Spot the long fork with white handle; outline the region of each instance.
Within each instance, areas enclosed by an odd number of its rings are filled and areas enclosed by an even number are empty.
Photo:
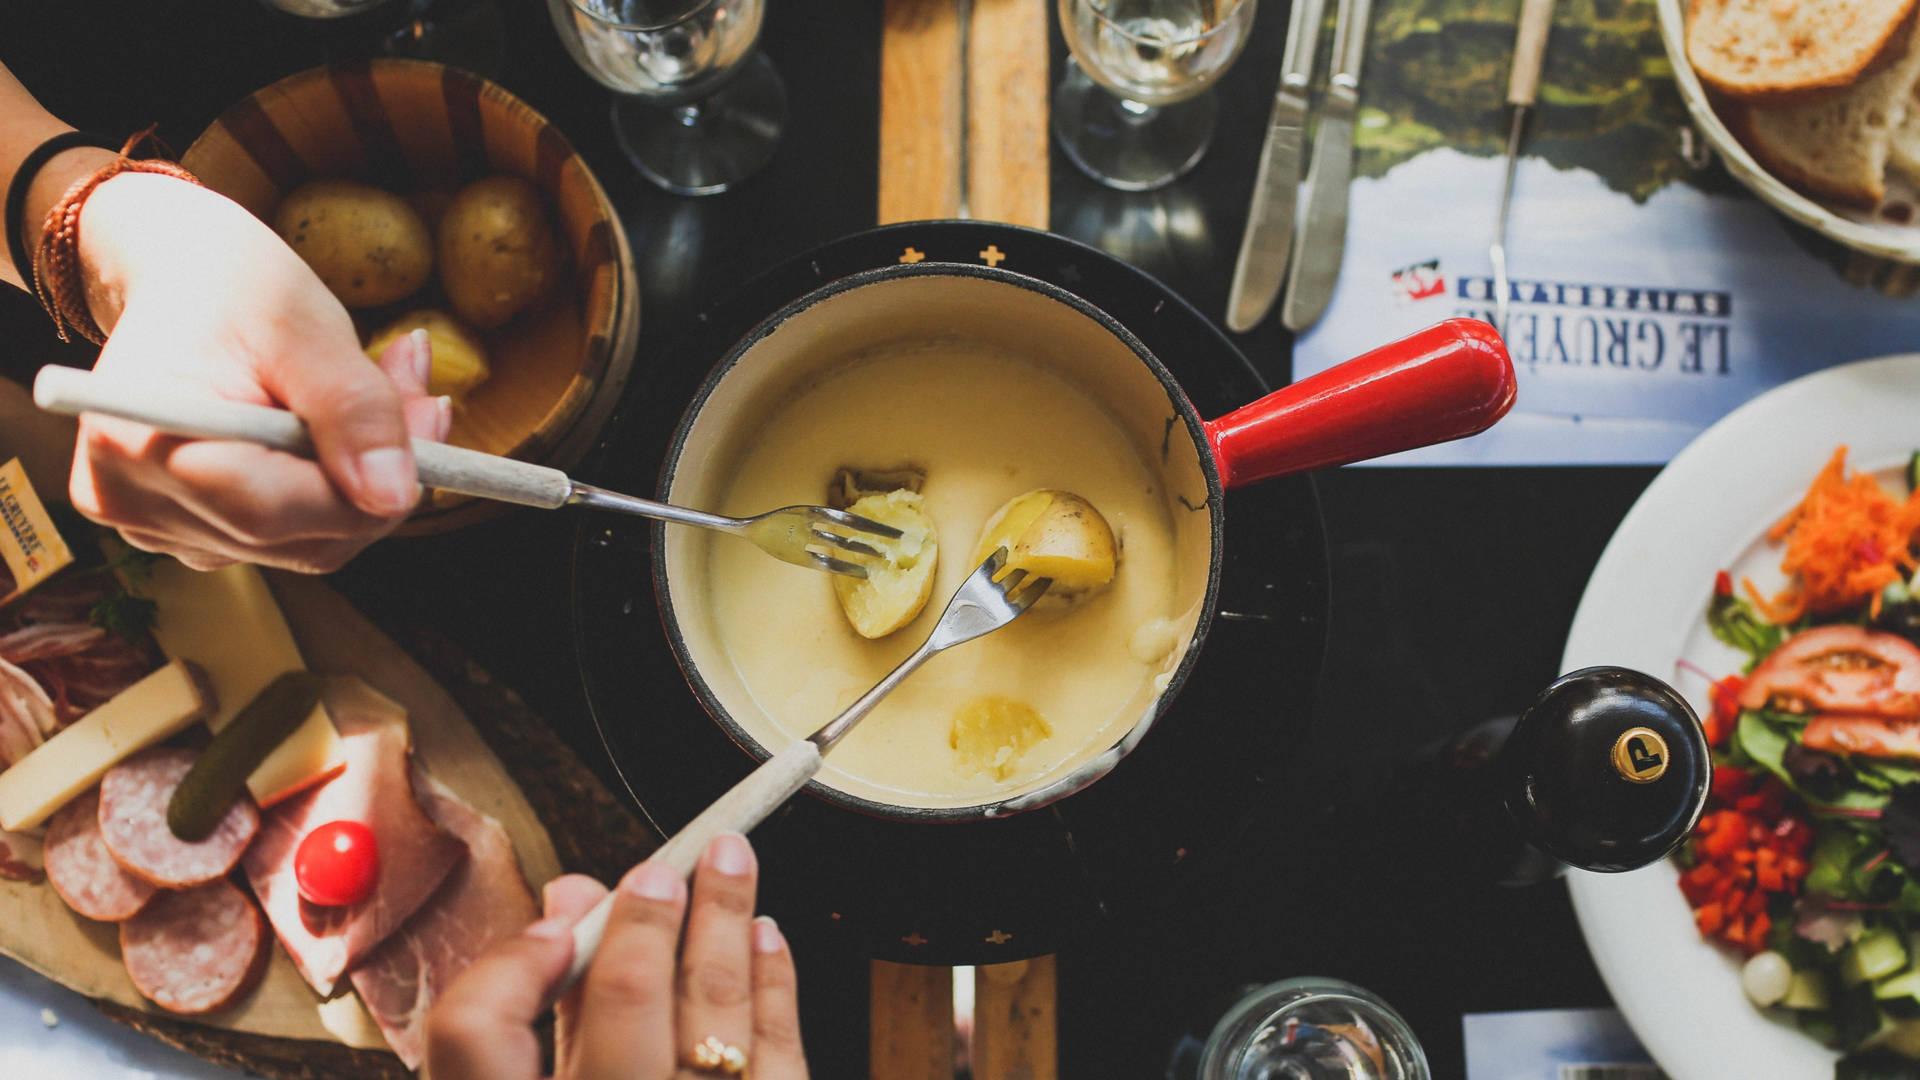
[[[412,444],[420,483],[443,490],[545,509],[575,504],[740,535],[785,562],[861,579],[868,573],[860,558],[884,558],[883,551],[869,541],[900,539],[902,531],[864,517],[821,506],[789,506],[748,518],[727,517],[619,493],[575,481],[559,469],[416,438]],[[52,366],[42,369],[35,381],[34,399],[43,410],[72,415],[88,412],[134,420],[178,436],[245,441],[307,457],[315,453],[303,420],[289,411],[186,392],[180,388],[98,377],[80,369]]]
[[[822,768],[823,757],[898,684],[935,654],[1005,626],[1031,606],[1051,584],[1050,578],[1030,579],[1026,571],[1016,569],[999,576],[1009,554],[1004,547],[995,550],[961,585],[924,643],[863,696],[813,734],[777,752],[664,843],[647,861],[667,863],[683,876],[691,874],[705,846],[723,832],[748,832],[802,787]],[[582,976],[600,943],[615,894],[611,892],[574,926],[574,954],[567,976],[556,993],[562,993]]]

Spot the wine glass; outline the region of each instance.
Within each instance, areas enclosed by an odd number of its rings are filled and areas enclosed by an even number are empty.
[[[506,56],[506,30],[497,7],[491,0],[260,0],[264,6],[294,17],[331,23],[329,57],[361,59],[371,56],[429,60],[489,75],[501,70]]]
[[[1110,187],[1133,191],[1151,190],[1169,183],[1199,162],[1211,139],[1218,107],[1209,90],[1243,50],[1253,19],[1257,0],[1059,0],[1058,10],[1064,36],[1072,54],[1052,102],[1052,130],[1069,158],[1085,173]]]
[[[767,163],[777,146],[787,111],[785,88],[775,68],[754,48],[764,15],[764,0],[549,0],[549,9],[563,41],[581,68],[617,94],[611,112],[617,142],[639,171],[657,185],[677,194],[702,195],[726,191]]]
[[[1199,1056],[1196,1080],[1431,1080],[1423,1049],[1407,1024],[1386,1002],[1356,985],[1331,978],[1306,977],[1280,981],[1256,990],[1241,999],[1215,1025]]]

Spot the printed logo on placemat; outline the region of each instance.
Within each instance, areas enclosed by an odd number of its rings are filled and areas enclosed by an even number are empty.
[[[1410,265],[1393,272],[1391,279],[1393,293],[1396,303],[1402,305],[1446,294],[1446,281],[1440,269],[1440,260],[1435,258],[1423,262]]]

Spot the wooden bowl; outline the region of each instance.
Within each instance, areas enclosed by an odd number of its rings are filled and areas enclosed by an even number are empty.
[[[639,330],[639,302],[628,239],[605,192],[562,134],[537,112],[498,86],[468,72],[425,61],[385,60],[312,69],[281,79],[226,110],[187,150],[181,161],[205,183],[269,222],[282,196],[308,179],[343,176],[425,202],[450,194],[469,181],[496,174],[519,175],[540,189],[569,260],[561,289],[545,303],[484,334],[493,374],[457,408],[450,443],[566,469],[579,462],[614,406],[632,363]],[[420,533],[452,529],[501,511],[501,504],[433,491],[401,532]],[[404,312],[422,306],[445,306],[436,281],[398,305],[353,313],[364,337]]]

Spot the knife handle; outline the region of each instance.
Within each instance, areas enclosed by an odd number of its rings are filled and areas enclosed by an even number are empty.
[[[1535,101],[1543,63],[1545,45],[1549,34],[1554,0],[1522,0],[1514,53],[1507,94],[1508,105],[1532,106]]]

